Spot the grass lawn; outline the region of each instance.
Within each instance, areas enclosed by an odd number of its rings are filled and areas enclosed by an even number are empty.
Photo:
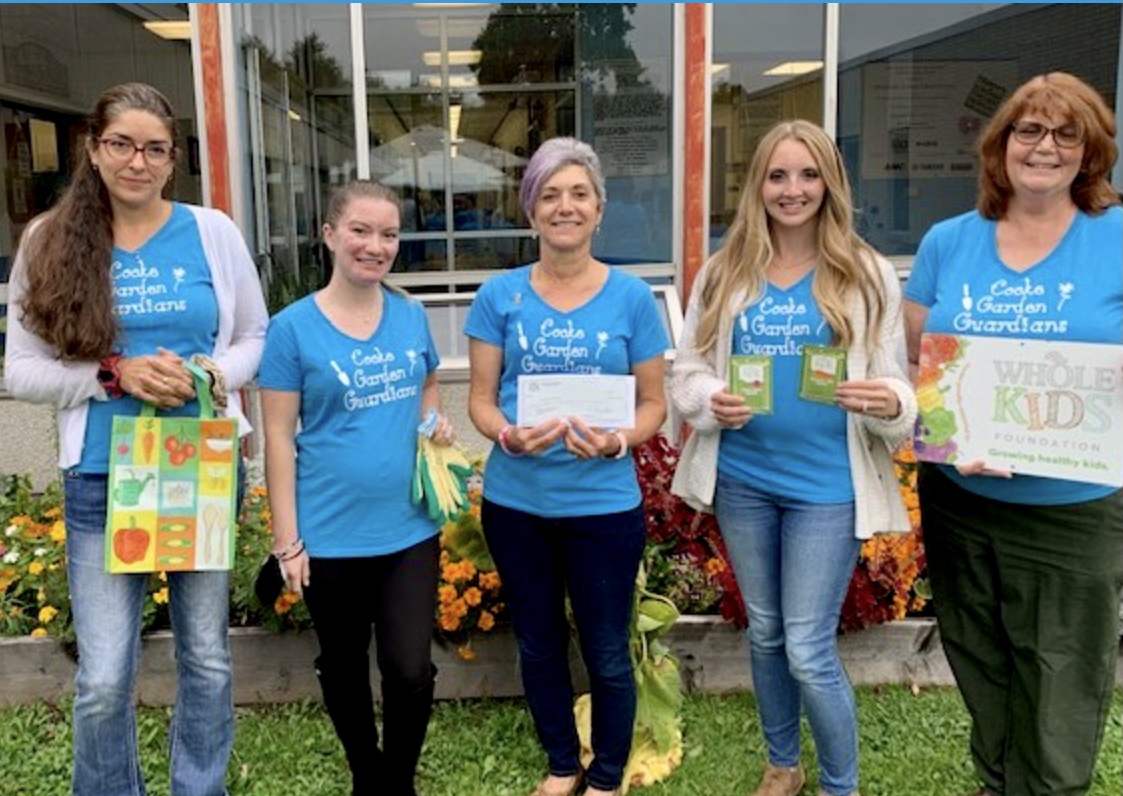
[[[931,688],[915,695],[904,687],[859,689],[863,796],[957,796],[971,791],[976,785],[966,755],[967,719],[956,690]],[[435,712],[423,758],[418,790],[424,796],[526,796],[534,787],[544,763],[521,699],[439,703]],[[348,796],[346,764],[327,718],[317,702],[292,705],[248,708],[238,710],[236,744],[228,778],[231,796]],[[686,751],[683,765],[665,784],[632,792],[646,796],[742,796],[755,786],[765,759],[752,695],[690,697],[685,708]],[[57,707],[44,704],[0,711],[0,793],[4,796],[61,796],[69,792],[69,702]],[[1116,691],[1091,795],[1116,796],[1123,792],[1123,693]],[[165,709],[143,709],[139,718],[143,762],[151,794],[167,794],[166,728],[170,712]],[[815,793],[814,754],[807,741],[803,759],[810,772],[805,794]]]

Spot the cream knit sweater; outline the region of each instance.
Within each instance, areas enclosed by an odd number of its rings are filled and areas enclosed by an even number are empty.
[[[855,342],[849,348],[847,362],[849,379],[881,379],[896,393],[902,410],[895,419],[882,419],[850,412],[847,416],[848,447],[855,496],[856,536],[864,540],[877,533],[909,531],[910,522],[898,489],[892,458],[896,446],[912,432],[917,412],[916,395],[908,379],[899,281],[891,264],[879,255],[868,267],[877,269],[884,287],[885,311],[874,350],[865,349],[865,316],[860,297],[855,297],[849,313]],[[700,298],[710,266],[707,262],[694,286],[671,376],[670,397],[675,413],[675,436],[681,444],[681,421],[688,422],[694,430],[684,446],[671,489],[697,510],[712,511],[721,429],[710,408],[711,395],[725,388],[733,331],[733,319],[748,303],[746,295],[735,296],[721,322],[717,343],[709,356],[699,356],[694,345],[701,310]]]

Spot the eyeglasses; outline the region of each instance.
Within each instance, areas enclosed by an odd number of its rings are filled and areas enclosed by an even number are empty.
[[[114,160],[124,162],[132,160],[136,152],[140,152],[148,165],[156,167],[165,165],[171,160],[173,148],[170,143],[157,141],[139,145],[125,139],[110,137],[97,139],[110,157]]]
[[[1052,134],[1055,145],[1062,148],[1075,148],[1082,144],[1085,139],[1084,131],[1075,124],[1067,124],[1057,127],[1049,127],[1038,122],[1024,121],[1014,122],[1010,127],[1013,137],[1020,143],[1027,145],[1034,145],[1040,142],[1048,134]]]

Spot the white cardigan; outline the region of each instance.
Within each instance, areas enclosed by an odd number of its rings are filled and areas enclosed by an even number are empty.
[[[217,210],[185,205],[195,216],[212,279],[218,310],[218,332],[212,357],[224,374],[229,396],[227,415],[238,419],[241,435],[252,430],[242,411],[237,390],[255,378],[263,349],[268,316],[257,272],[240,231],[226,215]],[[27,286],[23,253],[27,247],[22,245],[11,270],[9,289],[9,315],[4,372],[5,386],[14,397],[33,402],[55,404],[58,409],[59,467],[68,469],[80,461],[85,437],[89,400],[107,400],[107,395],[97,380],[98,361],[61,361],[56,350],[22,324],[21,302]],[[36,234],[34,224],[24,234]]]
[[[860,296],[856,296],[848,310],[855,341],[848,350],[847,365],[849,379],[877,379],[886,383],[897,395],[902,409],[896,418],[886,419],[847,412],[847,439],[855,499],[855,534],[864,540],[876,533],[909,531],[911,523],[899,492],[891,455],[898,444],[912,432],[917,412],[916,394],[906,376],[907,366],[899,281],[891,264],[878,254],[870,267],[877,267],[884,288],[885,310],[874,351],[865,350],[865,315]],[[676,437],[681,443],[681,421],[689,422],[694,430],[684,446],[671,489],[697,510],[712,511],[716,480],[721,428],[711,410],[711,395],[726,388],[734,319],[749,303],[743,292],[730,301],[729,311],[721,318],[715,347],[707,357],[700,356],[694,347],[701,310],[700,299],[712,260],[703,269],[693,289],[671,377],[670,398],[676,413]]]

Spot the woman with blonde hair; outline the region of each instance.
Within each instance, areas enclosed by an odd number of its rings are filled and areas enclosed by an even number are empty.
[[[764,136],[752,159],[736,216],[722,247],[703,268],[689,302],[684,332],[673,370],[670,399],[693,429],[676,473],[673,490],[697,508],[716,513],[748,612],[752,671],[769,759],[755,796],[795,796],[805,784],[800,759],[800,712],[803,705],[816,743],[820,773],[819,793],[829,796],[858,793],[858,740],[854,696],[840,661],[835,640],[841,608],[862,541],[875,533],[907,531],[910,522],[895,486],[891,452],[913,427],[916,399],[906,377],[898,279],[891,265],[858,238],[852,229],[851,194],[839,152],[824,130],[809,122],[797,120],[776,125]],[[834,402],[815,402],[799,398],[804,346],[831,346],[845,351],[846,380],[838,384]],[[729,363],[733,354],[769,357],[774,400],[771,414],[754,413],[729,385]]]

